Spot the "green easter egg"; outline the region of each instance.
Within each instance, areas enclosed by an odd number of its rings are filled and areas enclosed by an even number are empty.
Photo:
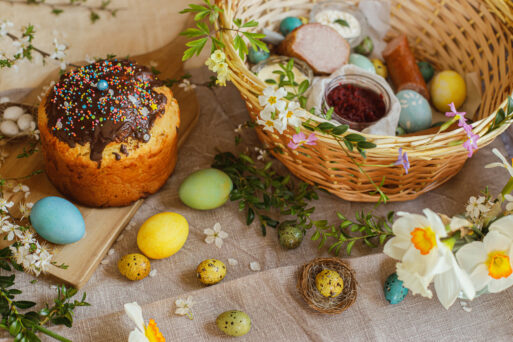
[[[435,70],[433,66],[429,63],[424,61],[421,61],[417,63],[423,77],[426,83],[428,83],[433,77],[435,73]]]
[[[376,74],[376,70],[374,64],[366,57],[362,55],[356,53],[352,53],[354,54],[351,54],[349,59],[349,63],[357,66],[363,69],[368,72],[375,74]]]
[[[279,240],[281,246],[287,249],[294,249],[298,247],[302,242],[304,235],[303,231],[299,227],[288,225],[279,228],[278,232]]]
[[[366,56],[369,56],[372,52],[374,48],[374,45],[372,39],[368,36],[367,35],[359,45],[355,47],[354,51],[359,54]]]
[[[235,310],[232,310],[221,313],[217,318],[216,323],[219,329],[227,335],[236,337],[245,335],[250,331],[251,327],[251,320],[249,316],[245,313],[241,311]]]
[[[186,178],[181,185],[179,191],[179,197],[184,204],[194,209],[201,210],[208,210],[217,208],[221,206],[226,202],[233,187],[233,183],[227,174],[217,169],[209,168],[211,169],[204,169],[193,173]]]

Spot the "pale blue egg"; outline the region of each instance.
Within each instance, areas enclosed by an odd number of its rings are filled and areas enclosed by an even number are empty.
[[[432,121],[432,111],[429,102],[420,94],[412,90],[403,90],[396,95],[401,105],[401,110],[399,122],[399,125],[407,131],[405,132],[411,133],[430,128]]]
[[[270,55],[270,53],[263,50],[259,48],[258,50],[253,49],[253,46],[249,48],[248,58],[251,63],[256,64],[260,62],[264,61],[268,59]]]
[[[41,237],[50,242],[57,244],[66,244],[73,243],[81,239],[85,233],[85,223],[81,213],[76,206],[64,198],[51,196],[42,199],[36,202],[33,207],[30,214],[30,221],[35,230]]]
[[[351,54],[349,59],[349,63],[357,66],[363,69],[368,72],[375,74],[376,74],[376,70],[374,64],[366,57],[360,54],[352,53],[354,54]]]
[[[280,26],[280,30],[283,35],[286,36],[295,29],[300,26],[304,24],[302,22],[299,18],[295,17],[287,17],[281,21]]]
[[[408,293],[408,289],[403,286],[403,281],[399,280],[397,275],[398,274],[394,273],[389,276],[385,282],[384,287],[384,291],[386,300],[391,304],[397,304],[403,301]]]

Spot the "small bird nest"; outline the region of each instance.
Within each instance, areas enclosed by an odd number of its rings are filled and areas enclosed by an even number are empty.
[[[20,107],[24,109],[26,114],[28,114],[32,115],[37,127],[37,114],[38,108],[33,106],[28,105],[19,103],[7,102],[3,103],[0,103],[0,122],[4,121],[3,120],[3,114],[5,110],[9,107],[15,106]],[[18,140],[18,138],[22,138],[31,135],[31,132],[27,131],[22,131],[17,134],[17,135],[7,138],[5,141],[9,142],[14,140]]]
[[[338,314],[346,310],[356,301],[357,295],[357,284],[354,270],[344,263],[340,258],[317,258],[303,266],[299,273],[297,288],[309,307],[319,312],[329,314]],[[343,280],[344,286],[342,293],[336,297],[325,297],[316,289],[315,279],[318,273],[326,269],[337,271]]]

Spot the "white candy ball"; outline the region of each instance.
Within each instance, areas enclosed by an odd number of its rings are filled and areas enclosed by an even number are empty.
[[[17,122],[18,126],[21,131],[25,131],[29,129],[30,129],[33,119],[32,115],[28,114],[24,114],[19,118]]]
[[[9,120],[16,121],[24,113],[24,109],[18,106],[10,106],[4,110],[3,116],[5,120]]]
[[[17,125],[14,121],[8,120],[6,120],[0,123],[0,132],[4,135],[8,137],[12,137],[18,134],[19,133],[19,129]]]

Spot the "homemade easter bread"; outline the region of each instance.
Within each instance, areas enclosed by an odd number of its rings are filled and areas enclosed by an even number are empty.
[[[63,75],[57,84],[51,88],[39,106],[38,119],[46,174],[59,191],[74,200],[88,206],[99,207],[124,206],[155,192],[164,184],[174,169],[177,156],[177,136],[180,119],[178,104],[171,90],[162,84],[149,69],[127,60],[113,60],[99,60]]]

